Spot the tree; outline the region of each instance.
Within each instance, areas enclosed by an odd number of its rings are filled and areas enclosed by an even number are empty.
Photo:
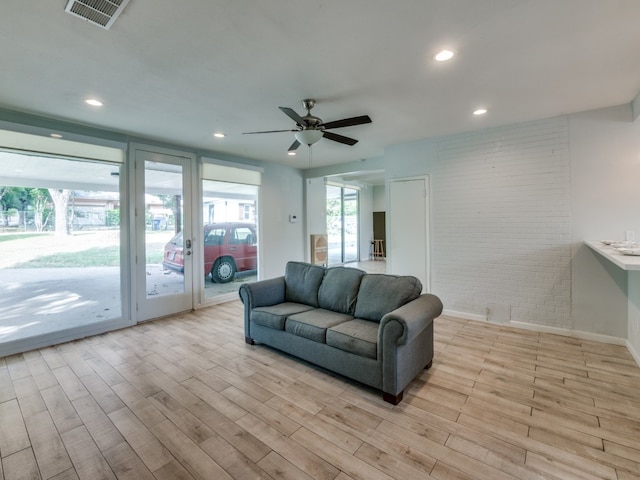
[[[50,196],[46,189],[32,188],[29,192],[34,212],[34,225],[37,232],[42,232],[47,224],[50,216],[47,208],[50,201]]]
[[[50,189],[48,190],[55,207],[55,231],[56,235],[71,235],[71,224],[69,220],[69,202],[71,195],[71,191],[64,189]]]

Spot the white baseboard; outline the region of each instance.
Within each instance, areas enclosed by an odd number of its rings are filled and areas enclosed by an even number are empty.
[[[640,354],[635,350],[633,346],[629,340],[626,341],[626,346],[629,351],[638,365],[639,367],[640,365]]]
[[[515,321],[511,321],[508,325],[519,328],[546,333],[554,334],[587,340],[623,346],[627,346],[627,340],[623,338],[600,334],[569,329],[532,324],[525,322]]]
[[[481,315],[455,311],[444,309],[442,314],[448,316],[464,319],[479,321],[483,322],[487,322],[486,317]]]
[[[518,321],[513,320],[507,323],[502,323],[490,322],[482,315],[468,313],[449,310],[443,310],[444,315],[470,320],[479,321],[499,326],[509,326],[534,331],[572,337],[586,340],[595,341],[627,347],[640,367],[640,357],[637,352],[634,352],[626,338],[623,338],[600,334],[569,329],[541,325]]]

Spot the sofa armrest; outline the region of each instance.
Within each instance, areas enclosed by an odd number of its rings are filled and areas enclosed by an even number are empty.
[[[245,341],[250,344],[253,344],[250,325],[251,312],[254,308],[274,305],[285,302],[285,283],[284,276],[274,278],[251,283],[242,284],[239,289],[239,295],[241,300],[244,305],[244,319]]]
[[[378,354],[382,372],[382,389],[387,400],[395,404],[401,400],[405,386],[424,368],[429,365],[433,356],[433,320],[441,314],[443,306],[439,298],[430,294],[423,294],[412,301],[383,316],[378,331]]]
[[[441,314],[443,309],[443,305],[441,301],[437,296],[430,294],[422,294],[419,297],[389,313],[385,314],[381,320],[378,332],[378,343],[387,342],[387,347],[391,341],[397,345],[403,345],[409,343],[427,327],[431,324],[433,320]]]
[[[284,276],[274,278],[251,283],[242,284],[239,289],[239,295],[242,302],[245,306],[245,310],[251,310],[256,307],[276,305],[285,301],[285,283]]]

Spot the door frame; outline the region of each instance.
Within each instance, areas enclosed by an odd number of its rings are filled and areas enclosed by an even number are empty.
[[[144,161],[138,159],[138,153],[142,152],[153,155],[183,158],[187,165],[186,174],[183,178],[184,195],[183,202],[184,209],[183,230],[192,241],[193,246],[191,258],[197,257],[198,247],[201,240],[193,233],[198,229],[197,214],[197,203],[193,200],[198,191],[197,183],[198,165],[194,154],[183,151],[164,148],[146,144],[130,143],[128,151],[129,187],[129,255],[130,261],[129,265],[130,285],[130,317],[133,323],[139,323],[147,320],[194,309],[196,305],[197,286],[192,273],[187,277],[187,270],[185,266],[185,290],[184,294],[168,295],[152,299],[157,303],[155,307],[150,308],[150,303],[142,307],[138,304],[142,301],[146,301],[146,275],[140,274],[141,269],[138,262],[144,262],[145,258],[140,258],[145,237],[144,206],[145,187],[144,182]],[[142,204],[142,211],[137,210]],[[168,301],[160,301],[161,297]],[[138,218],[144,219],[141,223]],[[192,259],[192,268],[194,263]]]

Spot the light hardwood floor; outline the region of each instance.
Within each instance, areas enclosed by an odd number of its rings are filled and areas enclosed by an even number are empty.
[[[245,345],[242,327],[242,305],[237,301],[78,341],[0,359],[0,479],[46,478],[65,479],[224,479],[424,479],[640,479],[640,372],[626,348],[445,317],[436,320],[436,355],[432,367],[411,384],[402,403],[395,407],[383,402],[377,393],[264,347]]]

